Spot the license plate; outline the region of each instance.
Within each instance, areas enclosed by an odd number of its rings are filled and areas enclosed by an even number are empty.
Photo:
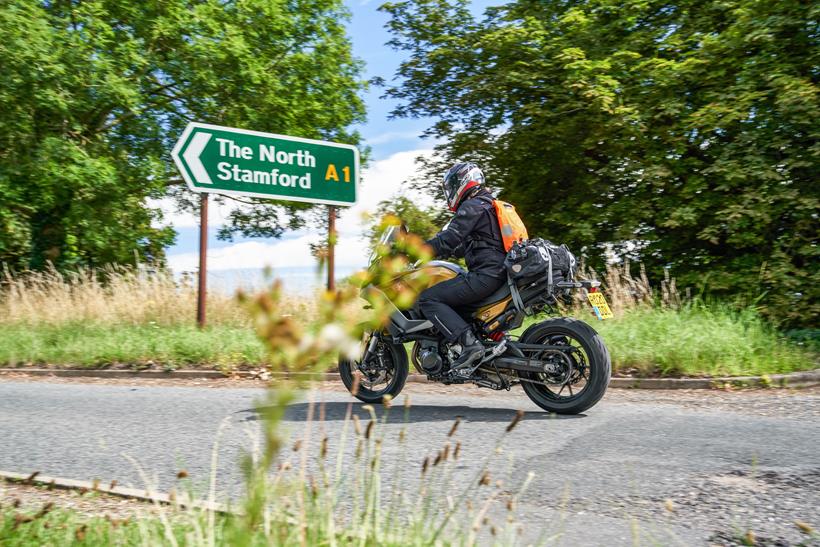
[[[599,320],[607,319],[613,317],[612,312],[603,294],[599,292],[591,292],[587,294],[589,301],[593,308],[595,314]]]

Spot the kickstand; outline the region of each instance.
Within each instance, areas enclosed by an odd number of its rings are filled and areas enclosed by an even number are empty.
[[[504,376],[502,376],[497,367],[497,366],[494,361],[492,363],[494,371],[498,377],[502,382],[502,386],[505,390],[510,391],[511,387],[510,381],[509,383]]]

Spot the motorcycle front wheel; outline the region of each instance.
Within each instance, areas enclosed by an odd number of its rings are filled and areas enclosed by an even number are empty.
[[[390,343],[382,340],[378,340],[372,353],[365,350],[365,354],[361,360],[352,361],[346,358],[340,358],[338,367],[342,381],[346,387],[355,397],[364,402],[370,404],[382,403],[386,394],[394,399],[403,389],[409,372],[407,354],[403,345]],[[354,393],[354,374],[357,370],[362,374],[358,386]]]
[[[551,373],[519,372],[523,389],[534,403],[546,411],[561,414],[578,414],[594,406],[603,396],[610,381],[611,369],[610,355],[603,341],[596,331],[584,322],[573,318],[554,318],[532,325],[521,335],[520,342],[528,344],[542,344],[552,346],[567,346],[562,351],[546,350],[532,357],[549,362],[553,365]]]

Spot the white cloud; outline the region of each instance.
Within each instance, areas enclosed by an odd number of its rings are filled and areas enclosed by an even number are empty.
[[[400,195],[411,197],[420,205],[428,206],[433,204],[433,200],[425,194],[410,190],[406,185],[407,180],[418,171],[414,160],[419,157],[430,157],[433,153],[432,149],[419,149],[396,153],[383,160],[373,162],[362,172],[362,182],[359,189],[359,199],[356,205],[340,211],[340,216],[338,227],[341,235],[355,233],[362,234],[364,230],[362,219],[364,214],[373,213],[381,201]]]
[[[336,262],[339,267],[360,267],[365,265],[369,254],[364,236],[366,227],[363,218],[364,213],[374,213],[380,201],[399,195],[411,196],[411,192],[404,184],[416,171],[415,159],[420,156],[428,156],[433,153],[429,148],[396,153],[385,159],[373,162],[362,172],[362,181],[359,188],[359,200],[354,207],[340,209],[337,224],[339,235],[336,250]],[[313,229],[290,233],[290,238],[283,240],[264,240],[240,242],[230,246],[208,250],[208,269],[212,271],[248,268],[313,266],[316,261],[310,254],[309,243],[318,241],[320,236]],[[155,201],[150,205],[161,207],[171,225],[178,228],[183,227],[198,226],[199,219],[195,215],[175,213],[173,202],[169,199]],[[169,265],[173,271],[195,271],[198,267],[198,252],[173,253],[172,249],[167,258]],[[215,206],[209,208],[209,225],[214,226],[223,225],[231,208],[231,203],[219,206],[211,202]],[[413,191],[412,198],[421,205],[432,205],[432,200],[427,196]]]
[[[180,212],[176,210],[176,206],[173,198],[168,197],[157,200],[150,198],[147,202],[148,207],[158,208],[163,212],[163,221],[158,225],[165,226],[170,225],[175,228],[192,227],[198,227],[200,219],[198,213]],[[242,205],[232,200],[227,200],[223,203],[217,203],[214,199],[209,200],[208,215],[209,226],[221,226],[225,223],[231,211]]]
[[[306,267],[316,265],[316,260],[310,253],[309,243],[318,241],[317,234],[306,234],[299,237],[285,240],[263,241],[248,241],[208,251],[208,271],[243,269],[261,269],[269,266],[274,269],[286,267]],[[365,265],[369,251],[365,242],[358,238],[341,238],[336,249],[336,262],[339,267],[360,267]],[[170,255],[168,257],[169,266],[175,272],[194,271],[198,268],[198,252],[189,252]]]

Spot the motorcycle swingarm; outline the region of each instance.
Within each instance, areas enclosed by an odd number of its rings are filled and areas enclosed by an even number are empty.
[[[552,351],[567,352],[576,349],[572,346],[564,345],[552,345],[530,344],[515,342],[510,342],[507,347],[507,354],[511,353],[513,358],[525,359],[533,353],[542,353],[546,351]]]
[[[557,351],[565,351],[574,347],[565,344],[559,345],[535,344],[530,344],[511,341],[508,343],[508,347],[518,349],[522,351],[544,351],[548,350]]]
[[[526,372],[544,373],[546,364],[544,361],[529,359],[524,359],[512,357],[499,357],[487,364],[487,365],[496,367],[499,369]]]
[[[545,352],[559,352],[563,353],[576,349],[572,346],[565,345],[552,345],[530,344],[515,342],[511,342],[508,346],[508,353],[498,357],[489,363],[500,369],[513,370],[523,372],[531,372],[542,373],[546,372],[547,362],[539,359],[528,358],[527,353],[531,354],[534,353],[542,354]]]

